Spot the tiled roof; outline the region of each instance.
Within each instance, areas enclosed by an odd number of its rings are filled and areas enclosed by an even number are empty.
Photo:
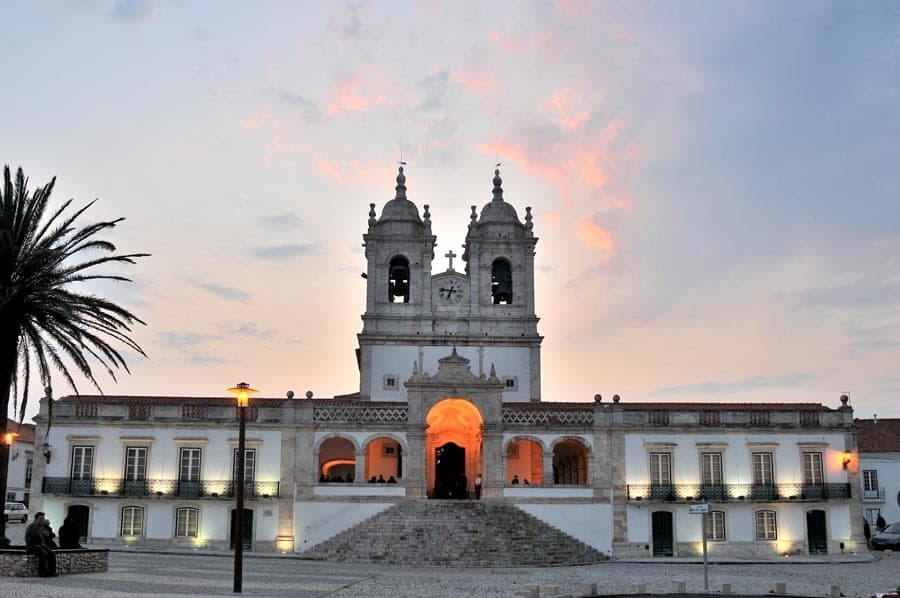
[[[15,441],[26,443],[33,444],[35,439],[35,424],[24,423],[20,424],[12,420],[7,420],[7,431],[20,434]]]
[[[877,419],[858,419],[854,422],[859,426],[858,433],[858,449],[860,453],[900,452],[900,419],[886,419]]]

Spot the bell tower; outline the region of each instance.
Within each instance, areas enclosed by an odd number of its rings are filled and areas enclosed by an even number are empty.
[[[448,269],[432,275],[436,238],[432,235],[429,206],[425,204],[421,219],[416,205],[406,198],[406,179],[402,165],[398,172],[395,198],[385,204],[380,217],[376,217],[375,204],[370,204],[368,231],[363,235],[367,267],[367,296],[362,331],[359,335],[360,400],[408,401],[406,382],[415,374],[436,373],[441,359],[453,353],[470,361],[473,375],[480,380],[497,379],[502,383],[501,402],[540,401],[540,343],[534,305],[534,249],[538,238],[533,236],[531,209],[526,207],[525,223],[520,221],[514,207],[504,201],[499,170],[494,173],[493,199],[479,211],[473,206],[462,258],[466,264],[464,273],[453,268],[454,251],[447,251]]]
[[[429,206],[424,204],[424,218],[420,218],[418,208],[406,196],[406,177],[401,164],[396,178],[395,197],[385,204],[380,217],[376,219],[375,204],[370,204],[367,234],[363,235],[367,267],[366,275],[367,285],[366,311],[363,317],[363,330],[359,335],[360,399],[398,400],[405,397],[402,384],[409,376],[414,356],[408,351],[390,351],[391,347],[415,345],[430,331],[432,302],[431,268],[436,240],[432,234]],[[398,360],[403,352],[409,359]]]

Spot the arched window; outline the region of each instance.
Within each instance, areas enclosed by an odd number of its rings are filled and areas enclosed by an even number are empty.
[[[565,440],[558,443],[553,449],[553,465],[554,483],[566,485],[587,485],[588,475],[588,468],[587,449],[582,443],[576,440]]]
[[[399,482],[403,475],[403,457],[401,445],[393,438],[380,437],[369,442],[366,448],[365,473],[366,480],[372,482],[384,481],[390,483]]]
[[[500,305],[513,304],[512,268],[510,262],[503,258],[498,258],[492,263],[491,274],[491,284],[492,302],[496,305]]]
[[[408,303],[410,296],[410,277],[409,262],[404,256],[397,256],[391,259],[389,266],[389,294],[388,301],[394,303]]]
[[[176,521],[175,534],[176,538],[197,537],[198,533],[199,510],[195,508],[179,508],[176,512]]]
[[[540,444],[530,439],[520,439],[510,443],[507,450],[507,465],[506,482],[511,483],[515,478],[521,485],[541,485],[543,477],[543,456]]]
[[[336,437],[326,439],[319,447],[319,482],[353,482],[355,474],[355,449],[353,444],[349,439]]]
[[[143,531],[144,509],[141,507],[131,506],[127,506],[122,508],[121,517],[120,536],[141,536]]]

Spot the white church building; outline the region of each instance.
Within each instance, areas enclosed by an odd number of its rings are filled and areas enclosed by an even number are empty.
[[[371,203],[365,240],[367,295],[357,354],[360,376],[358,393],[331,398],[297,397],[251,399],[247,423],[245,544],[253,550],[313,553],[373,517],[404,505],[473,503],[476,477],[484,478],[482,502],[520,511],[607,556],[682,556],[699,554],[704,532],[711,555],[831,553],[864,549],[856,428],[847,396],[832,408],[815,403],[630,403],[617,396],[586,403],[544,401],[541,384],[541,341],[534,301],[535,238],[530,207],[522,218],[505,199],[499,172],[494,173],[492,199],[479,210],[472,206],[460,271],[450,268],[432,273],[435,242],[428,205],[421,210],[406,197],[406,178],[400,167],[395,197],[384,205],[379,216]],[[80,396],[42,399],[36,437],[32,505],[57,522],[72,514],[91,543],[228,549],[233,539],[237,430],[234,399],[161,396]],[[693,514],[698,504],[708,504],[708,515]]]

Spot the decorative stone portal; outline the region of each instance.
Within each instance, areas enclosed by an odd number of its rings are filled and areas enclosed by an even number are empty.
[[[436,404],[427,415],[425,462],[427,486],[427,497],[432,498],[467,498],[473,491],[474,478],[483,471],[482,454],[482,429],[483,419],[477,407],[467,399],[459,398],[447,398]]]

